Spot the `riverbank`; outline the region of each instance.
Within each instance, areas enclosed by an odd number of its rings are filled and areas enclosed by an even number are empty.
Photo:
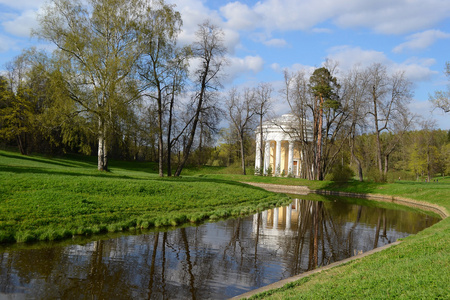
[[[25,242],[39,240],[49,241],[110,231],[121,231],[172,225],[246,214],[291,202],[288,197],[241,183],[241,181],[268,184],[305,186],[309,189],[403,197],[422,203],[429,203],[440,206],[450,213],[450,177],[429,183],[404,181],[388,184],[352,182],[344,185],[323,181],[309,181],[300,179],[227,174],[212,167],[201,169],[187,169],[182,178],[158,178],[156,164],[137,162],[111,162],[111,172],[97,172],[95,158],[76,157],[50,158],[38,156],[25,156],[0,150],[0,242]],[[280,299],[300,299],[335,298],[339,299],[392,298],[450,299],[448,284],[450,280],[450,217],[417,234],[404,239],[402,243],[386,250],[304,278],[281,288],[255,296],[255,298]]]
[[[441,185],[434,184],[428,185],[410,183],[408,198],[395,195],[405,190],[404,183],[400,187],[393,184],[384,184],[377,187],[383,194],[360,193],[354,191],[365,191],[374,189],[374,185],[369,183],[353,183],[340,186],[330,184],[327,194],[337,194],[349,196],[363,196],[367,199],[372,198],[378,201],[397,201],[437,212],[444,218],[441,222],[382,251],[374,253],[368,256],[364,255],[347,261],[281,282],[283,286],[257,294],[251,293],[245,295],[253,299],[380,299],[393,298],[416,299],[450,299],[450,291],[448,284],[450,277],[450,218],[448,218],[450,209],[450,190],[447,181],[441,181]],[[264,185],[251,183],[268,189],[281,190],[280,185]]]
[[[207,220],[215,220],[228,217],[246,215],[269,208],[286,204],[292,201],[286,196],[270,192],[231,180],[212,178],[187,177],[175,178],[160,178],[154,170],[155,164],[134,162],[112,162],[111,172],[97,172],[95,161],[84,157],[49,158],[38,156],[26,156],[0,150],[0,243],[4,243],[63,240],[78,236],[83,236],[101,233],[174,226],[189,223],[197,223]]]

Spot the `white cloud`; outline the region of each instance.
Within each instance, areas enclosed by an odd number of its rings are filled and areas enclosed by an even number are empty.
[[[220,8],[220,11],[227,20],[227,25],[231,28],[238,30],[246,29],[247,30],[252,29],[258,26],[261,21],[262,16],[257,13],[250,8],[246,5],[239,2],[231,2]]]
[[[6,21],[2,23],[3,26],[6,32],[21,37],[30,37],[31,29],[37,27],[36,11],[32,10],[25,10],[22,14],[11,20]]]
[[[275,47],[281,48],[287,46],[287,42],[283,39],[271,39],[263,42],[266,46]]]
[[[364,1],[356,0],[318,0],[314,1],[302,0],[267,0],[258,2],[252,6],[236,2],[228,3],[219,10],[227,20],[227,24],[232,28],[242,30],[252,30],[256,28],[261,28],[269,31],[282,30],[308,30],[324,22],[329,21],[340,27],[349,28],[365,27],[379,33],[388,34],[401,34],[425,29],[437,24],[448,17],[450,13],[450,1],[432,0],[427,1],[417,0],[368,0]]]
[[[393,49],[393,53],[400,53],[406,50],[418,50],[425,49],[429,47],[433,44],[439,39],[445,39],[450,38],[450,34],[443,32],[439,30],[429,30],[411,35],[406,38],[408,41],[399,45]]]
[[[350,69],[356,65],[363,67],[367,67],[374,63],[380,63],[386,65],[390,72],[404,71],[407,78],[414,82],[429,81],[434,74],[439,73],[430,69],[430,67],[435,64],[435,59],[425,59],[411,58],[401,63],[397,63],[391,60],[382,52],[371,50],[364,50],[359,47],[340,46],[332,48],[327,58],[331,59],[339,63],[339,68],[344,71]]]
[[[270,66],[271,69],[276,72],[279,73],[283,70],[282,69],[280,65],[281,64],[276,63],[272,63]]]
[[[437,127],[446,130],[450,130],[450,119],[442,110],[433,109],[432,105],[430,101],[422,101],[414,99],[409,103],[408,107],[412,113],[425,119],[431,119],[437,122]]]
[[[3,52],[5,52],[9,50],[14,47],[16,43],[15,42],[14,40],[4,35],[0,34],[0,53]]]
[[[42,6],[46,1],[44,0],[0,0],[0,5],[1,5],[15,9],[27,9],[36,8],[36,9]]]
[[[355,65],[359,65],[363,67],[366,67],[374,63],[388,64],[389,60],[383,52],[372,50],[364,50],[359,47],[342,46],[338,46],[330,49],[327,58],[331,59],[335,61],[339,62],[339,67],[344,70],[349,70]]]
[[[225,73],[227,77],[226,79],[227,83],[231,82],[236,78],[246,73],[251,73],[256,74],[263,70],[264,63],[263,59],[259,56],[247,56],[243,58],[235,57],[228,57],[229,65],[224,69],[224,73]]]

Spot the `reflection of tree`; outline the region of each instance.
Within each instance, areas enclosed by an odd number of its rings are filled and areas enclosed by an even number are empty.
[[[150,273],[148,287],[148,299],[151,299],[152,294],[153,290],[153,286],[155,274],[156,257],[158,245],[159,233],[155,233],[154,236],[153,252],[152,253],[150,268]]]
[[[246,288],[255,288],[353,255],[355,250],[366,250],[405,235],[398,229],[410,226],[413,232],[433,223],[430,218],[414,217],[407,212],[357,206],[342,202],[320,202],[299,200],[290,208],[279,208],[275,218],[275,211],[256,214],[252,219],[232,219],[221,222],[171,231],[92,242],[82,246],[77,245],[5,252],[0,254],[0,292],[10,294],[25,290],[33,292],[32,297],[43,299],[71,297],[109,299],[114,298],[129,299],[161,298],[165,299],[182,298],[221,298],[231,296],[226,293],[238,286],[242,291]],[[274,224],[270,221],[277,218],[280,223]]]
[[[197,298],[196,297],[195,280],[193,272],[193,268],[191,260],[191,255],[189,249],[189,245],[185,228],[180,229],[184,247],[185,248],[186,262],[188,267],[189,281],[189,289],[193,299]]]

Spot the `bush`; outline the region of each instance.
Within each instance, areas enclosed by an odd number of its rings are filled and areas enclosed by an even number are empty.
[[[378,169],[373,167],[368,170],[367,175],[368,180],[374,182],[378,183],[382,183],[386,182],[386,178],[385,178],[384,174],[380,174]]]
[[[347,165],[342,166],[341,164],[338,164],[334,165],[330,173],[326,175],[325,180],[328,180],[338,182],[348,182],[354,175],[354,173],[352,169]]]

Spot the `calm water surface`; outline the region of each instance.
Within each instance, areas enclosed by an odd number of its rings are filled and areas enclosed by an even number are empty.
[[[0,248],[0,298],[15,299],[226,299],[280,280],[372,249],[395,241],[400,238],[413,234],[440,221],[436,218],[416,212],[353,205],[342,201],[320,202],[295,199],[290,206],[270,210],[240,219],[234,219],[164,232],[159,232],[94,241],[84,245],[55,246],[36,249],[25,249],[19,250]]]

